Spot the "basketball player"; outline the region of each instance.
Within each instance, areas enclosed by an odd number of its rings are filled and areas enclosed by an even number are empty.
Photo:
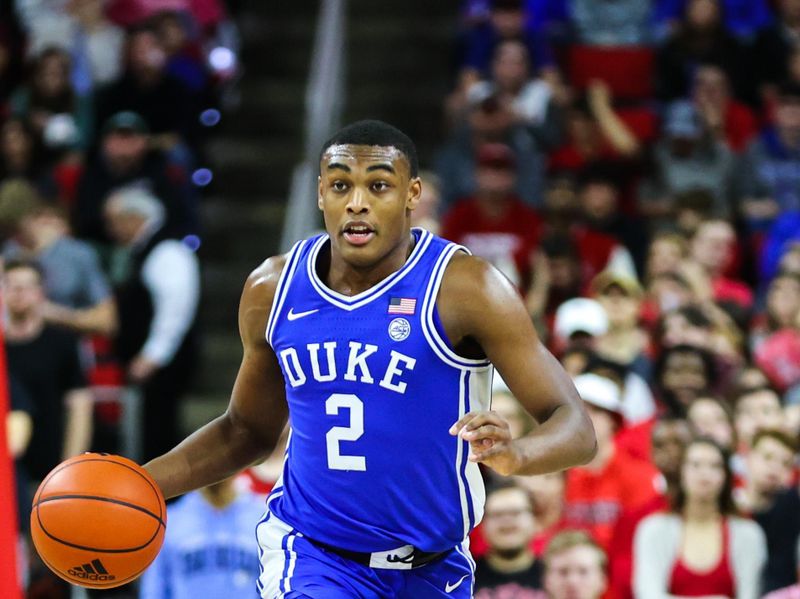
[[[570,379],[538,340],[522,302],[513,286],[486,262],[471,256],[465,249],[409,225],[421,192],[414,144],[405,134],[380,121],[362,121],[344,128],[325,144],[321,152],[318,204],[323,213],[327,234],[298,242],[288,254],[268,259],[251,274],[244,288],[238,317],[245,352],[227,412],[147,467],[168,498],[213,483],[270,454],[289,415],[291,432],[282,479],[269,497],[266,514],[257,526],[261,571],[257,586],[263,598],[400,598],[471,597],[474,565],[464,540],[482,516],[484,494],[478,462],[504,475],[545,473],[588,462],[595,453],[594,433]],[[525,438],[512,440],[507,424],[488,408],[493,364],[516,396],[539,423]]]

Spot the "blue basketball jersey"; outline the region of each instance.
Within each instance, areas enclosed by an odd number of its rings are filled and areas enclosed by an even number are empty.
[[[489,408],[492,367],[487,360],[464,359],[451,350],[437,313],[436,299],[446,266],[456,252],[464,249],[421,229],[411,229],[417,243],[403,267],[368,290],[351,297],[334,292],[322,282],[315,269],[318,256],[329,243],[327,234],[297,243],[291,251],[279,281],[267,327],[267,339],[277,355],[285,380],[291,430],[283,476],[269,500],[269,511],[310,538],[345,549],[362,552],[384,551],[407,544],[425,551],[443,551],[460,543],[483,516],[484,489],[477,464],[468,462],[468,443],[449,434],[449,427],[468,411]]]

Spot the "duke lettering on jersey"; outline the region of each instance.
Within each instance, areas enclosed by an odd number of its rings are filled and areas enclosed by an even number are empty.
[[[349,298],[325,286],[316,270],[317,256],[330,247],[327,235],[300,242],[289,254],[276,291],[265,334],[282,368],[292,428],[282,480],[270,498],[269,511],[308,538],[353,551],[378,552],[411,545],[423,551],[441,551],[459,544],[482,516],[483,488],[477,465],[468,462],[468,444],[448,434],[449,427],[469,410],[488,409],[491,368],[486,360],[467,360],[453,353],[439,322],[434,304],[448,260],[461,248],[420,229],[414,229],[415,246],[403,267],[370,289]]]
[[[280,350],[279,355],[283,369],[290,386],[296,388],[305,385],[309,380],[307,372],[311,373],[311,380],[321,383],[336,382],[341,376],[343,380],[371,385],[376,383],[373,372],[379,376],[377,384],[382,388],[401,394],[405,393],[407,384],[401,379],[407,372],[413,370],[416,364],[416,359],[394,350],[382,349],[375,345],[356,341],[348,341],[349,350],[339,349],[336,340],[322,343],[307,343],[305,349],[299,352],[294,346]],[[320,358],[320,348],[322,344],[323,359]],[[324,366],[319,365],[322,359]]]

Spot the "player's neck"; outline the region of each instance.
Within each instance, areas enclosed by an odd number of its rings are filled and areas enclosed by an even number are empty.
[[[415,245],[416,241],[413,235],[409,233],[408,237],[378,262],[372,265],[361,268],[356,267],[344,261],[342,257],[334,252],[332,246],[329,257],[330,265],[326,268],[322,265],[321,272],[327,271],[327,275],[324,279],[329,288],[339,293],[349,296],[354,296],[371,288],[404,266]]]

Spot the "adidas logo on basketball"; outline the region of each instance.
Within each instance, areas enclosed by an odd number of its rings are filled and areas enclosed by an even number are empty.
[[[95,559],[90,563],[84,564],[81,566],[76,566],[66,571],[69,575],[75,578],[88,581],[98,582],[113,581],[116,577],[108,572],[99,559]]]

